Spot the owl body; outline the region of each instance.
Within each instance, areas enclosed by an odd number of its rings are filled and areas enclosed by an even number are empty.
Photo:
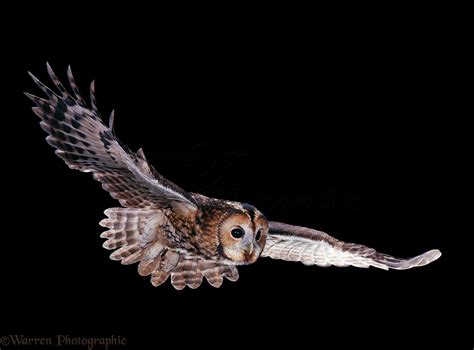
[[[30,73],[31,77],[46,95],[46,99],[25,93],[35,104],[32,111],[41,118],[40,125],[48,135],[46,141],[55,149],[55,153],[72,169],[93,174],[94,179],[101,182],[104,189],[121,204],[121,208],[110,208],[105,211],[107,218],[99,223],[108,229],[100,235],[106,240],[102,246],[113,251],[110,258],[125,264],[139,263],[138,271],[141,276],[151,276],[151,283],[157,287],[169,278],[176,289],[200,287],[204,277],[213,287],[219,287],[225,278],[235,282],[239,277],[237,266],[255,263],[260,256],[289,261],[298,261],[307,265],[373,267],[384,269],[406,269],[427,264],[437,259],[442,254],[437,250],[432,250],[410,259],[402,259],[381,253],[359,244],[342,242],[321,231],[270,221],[258,210],[249,204],[209,198],[200,194],[187,192],[161,175],[147,160],[142,150],[133,152],[115,137],[113,128],[114,112],[110,115],[108,127],[97,110],[94,83],[90,85],[90,104],[82,98],[69,66],[67,73],[72,94],[61,83],[48,64],[48,73],[57,91],[51,90]]]
[[[178,251],[183,251],[201,258],[229,264],[247,264],[255,262],[259,256],[265,243],[265,237],[268,231],[268,222],[261,212],[251,205],[219,199],[210,198],[200,195],[191,194],[196,200],[199,205],[199,210],[189,216],[182,216],[170,210],[161,211],[161,225],[157,226],[156,237],[165,237],[165,242],[169,247]],[[232,237],[232,230],[242,230],[242,237]],[[242,242],[242,247],[239,246],[238,242]]]

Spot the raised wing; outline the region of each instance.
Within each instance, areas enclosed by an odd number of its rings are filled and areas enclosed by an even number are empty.
[[[107,191],[125,207],[162,209],[169,208],[182,215],[192,215],[197,209],[197,205],[192,196],[160,175],[147,161],[141,149],[136,153],[132,152],[115,137],[113,130],[113,111],[110,117],[109,126],[104,125],[97,109],[94,93],[94,81],[90,87],[90,106],[82,99],[69,66],[67,73],[69,81],[73,94],[69,93],[61,83],[47,63],[48,74],[59,92],[54,92],[29,73],[34,81],[46,95],[47,99],[24,93],[37,105],[32,108],[33,112],[41,118],[40,126],[48,133],[47,142],[56,149],[55,153],[71,168],[86,172],[92,172],[94,178],[102,183],[102,187]]]
[[[289,261],[299,261],[306,265],[316,265],[325,267],[332,265],[341,267],[348,266],[354,266],[364,268],[371,266],[387,270],[392,269],[403,270],[426,265],[439,258],[442,253],[438,250],[431,250],[425,253],[415,257],[407,259],[402,259],[378,252],[371,248],[358,244],[342,242],[323,232],[307,228],[275,222],[270,222],[270,230],[262,256]]]

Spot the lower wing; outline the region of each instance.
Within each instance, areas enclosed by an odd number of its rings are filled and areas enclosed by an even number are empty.
[[[386,270],[391,269],[403,270],[426,265],[439,258],[442,253],[438,250],[431,250],[413,258],[403,259],[384,254],[360,244],[348,243],[340,241],[323,232],[307,228],[274,222],[270,222],[270,230],[262,256],[289,261],[299,261],[306,265],[316,265],[325,267],[333,265],[341,267],[350,266],[365,268],[372,266]]]

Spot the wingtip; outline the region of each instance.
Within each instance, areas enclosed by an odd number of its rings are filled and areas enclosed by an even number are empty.
[[[49,75],[51,78],[55,77],[55,74],[51,66],[47,60],[46,65],[47,71]]]
[[[440,250],[436,249],[433,249],[421,255],[426,259],[426,264],[428,264],[440,258],[442,254]],[[421,264],[420,266],[422,266]]]
[[[398,262],[395,266],[389,266],[396,269],[409,269],[415,267],[421,267],[429,264],[436,260],[441,256],[441,252],[437,249],[433,249],[410,259],[402,260]]]
[[[23,94],[31,100],[31,101],[36,102],[34,98],[37,97],[27,92],[23,91]]]
[[[388,255],[383,255],[383,259],[374,259],[377,263],[377,265],[372,265],[374,266],[385,269],[385,267],[390,268],[388,269],[403,270],[410,269],[416,267],[421,267],[427,265],[440,258],[442,254],[440,250],[436,249],[433,249],[417,256],[411,258],[405,259],[396,258]]]
[[[39,81],[38,80],[35,76],[34,74],[29,71],[27,72],[30,77],[35,81]]]

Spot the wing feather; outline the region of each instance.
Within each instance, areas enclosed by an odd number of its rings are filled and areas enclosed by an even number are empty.
[[[33,80],[46,95],[46,99],[26,93],[24,94],[37,105],[32,108],[34,113],[41,118],[40,126],[48,133],[47,142],[56,149],[55,153],[71,168],[86,172],[92,172],[94,178],[102,183],[103,188],[107,191],[125,207],[147,208],[154,209],[172,208],[176,212],[183,215],[192,215],[197,209],[197,204],[191,195],[163,177],[149,164],[141,150],[137,153],[132,152],[115,137],[112,129],[114,116],[112,111],[108,127],[104,124],[97,109],[94,81],[90,87],[90,98],[91,104],[89,108],[81,96],[69,66],[67,74],[73,94],[69,93],[47,63],[47,69],[50,77],[59,94],[49,88],[29,72]]]
[[[164,234],[162,228],[169,224],[165,214],[160,210],[121,208],[110,208],[105,211],[107,218],[100,222],[101,226],[108,228],[100,237],[108,239],[104,242],[103,247],[110,250],[117,249],[111,253],[110,258],[119,261],[126,266],[138,262],[138,273],[143,276],[151,275],[151,283],[155,286],[162,285],[170,276],[173,287],[179,290],[183,289],[187,286],[193,289],[198,288],[202,283],[205,277],[209,284],[216,288],[222,285],[224,277],[235,282],[239,276],[236,266],[227,266],[217,261],[207,260],[180,249],[176,250],[169,247],[163,238]]]
[[[289,261],[299,261],[306,265],[316,265],[325,267],[332,265],[341,267],[348,266],[354,266],[364,268],[371,266],[387,270],[392,269],[403,270],[426,265],[439,258],[442,253],[438,250],[431,250],[425,253],[415,257],[407,259],[397,258],[386,254],[380,253],[373,249],[360,244],[348,243],[340,241],[323,232],[307,228],[274,222],[270,222],[270,230],[262,256]]]

